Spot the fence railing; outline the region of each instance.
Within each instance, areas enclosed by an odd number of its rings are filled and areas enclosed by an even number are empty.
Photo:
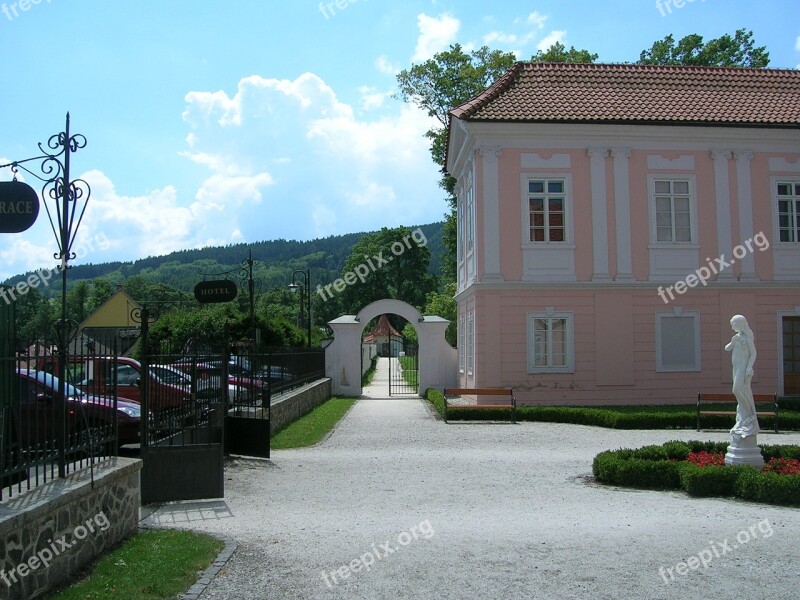
[[[52,479],[95,465],[99,461],[117,455],[118,443],[138,444],[141,411],[138,404],[119,398],[94,394],[88,389],[84,366],[94,359],[89,355],[76,354],[69,357],[63,371],[66,375],[63,386],[58,376],[61,371],[60,358],[52,353],[46,344],[39,344],[25,351],[0,357],[0,498],[31,489]]]

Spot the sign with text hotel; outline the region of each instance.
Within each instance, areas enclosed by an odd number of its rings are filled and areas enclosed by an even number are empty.
[[[34,189],[24,183],[17,181],[0,182],[0,233],[19,233],[28,229],[34,224],[39,213],[40,205],[38,197]]]
[[[233,301],[237,296],[238,292],[238,288],[235,282],[228,280],[218,280],[214,281],[204,281],[197,284],[194,289],[194,295],[198,302],[203,303],[219,303]]]

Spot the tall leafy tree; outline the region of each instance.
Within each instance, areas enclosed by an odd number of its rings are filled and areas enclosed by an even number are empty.
[[[428,130],[425,135],[430,141],[430,150],[433,161],[443,169],[439,185],[446,191],[449,210],[445,215],[443,242],[446,249],[442,264],[442,274],[445,280],[455,281],[457,231],[455,212],[456,208],[455,179],[444,171],[447,139],[448,113],[450,109],[467,101],[482,91],[513,66],[516,58],[513,53],[490,49],[485,46],[466,54],[458,43],[445,51],[435,54],[433,58],[403,70],[396,76],[399,88],[398,98],[416,105],[438,121],[437,125]]]
[[[676,43],[671,34],[653,44],[651,48],[641,52],[638,64],[661,65],[685,65],[731,67],[763,68],[769,65],[769,54],[766,50],[766,46],[755,47],[752,30],[738,29],[733,37],[727,34],[704,43],[702,35],[694,34],[685,36]]]
[[[412,236],[411,230],[406,227],[384,228],[378,233],[367,235],[354,245],[353,249],[344,266],[342,273],[346,286],[341,292],[341,305],[345,312],[355,314],[366,305],[379,299],[390,298],[402,300],[420,309],[425,306],[426,294],[436,288],[437,283],[434,277],[428,273],[428,264],[430,260],[430,252],[424,244],[418,244]]]

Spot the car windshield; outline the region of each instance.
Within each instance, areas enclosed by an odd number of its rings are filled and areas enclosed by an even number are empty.
[[[157,378],[162,383],[178,385],[189,384],[192,378],[187,374],[166,367],[155,365],[151,365],[150,370],[151,374]]]
[[[49,388],[55,390],[59,390],[59,378],[52,374],[42,371],[30,371],[23,372],[39,381]],[[86,394],[69,383],[65,382],[65,392],[66,396],[79,397],[86,395]]]

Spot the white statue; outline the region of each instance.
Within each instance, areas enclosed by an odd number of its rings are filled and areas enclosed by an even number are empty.
[[[744,316],[737,314],[732,317],[730,321],[731,327],[736,333],[725,347],[725,351],[732,351],[732,368],[733,382],[732,391],[738,401],[736,422],[730,433],[744,438],[757,435],[760,430],[751,385],[754,372],[753,367],[757,355],[754,343],[754,336]]]

